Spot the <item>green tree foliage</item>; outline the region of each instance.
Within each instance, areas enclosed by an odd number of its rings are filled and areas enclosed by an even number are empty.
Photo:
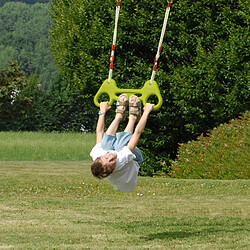
[[[82,89],[86,88],[93,93],[97,90],[102,82],[107,78],[108,74],[109,57],[113,34],[115,9],[116,4],[114,0],[102,1],[82,1],[78,0],[66,1],[62,1],[56,0],[52,6],[52,16],[54,20],[54,24],[51,30],[51,36],[52,52],[57,65],[69,83]],[[158,4],[146,1],[135,3],[127,0],[122,7],[119,22],[118,35],[114,73],[114,78],[121,87],[141,87],[145,80],[150,78],[153,62],[157,47],[166,5],[160,1],[156,1]],[[154,4],[152,14],[149,10]],[[154,19],[156,12],[158,15],[157,19]]]
[[[90,97],[86,95],[83,98],[78,91],[71,91],[66,88],[67,84],[63,82],[60,78],[53,84],[49,90],[45,91],[43,85],[39,84],[37,77],[35,74],[27,78],[25,87],[20,92],[20,96],[23,96],[25,101],[28,100],[29,104],[27,112],[20,112],[14,107],[15,112],[19,112],[20,115],[11,119],[6,119],[2,116],[0,116],[0,130],[7,131],[46,131],[50,132],[55,131],[78,131],[76,132],[85,131],[83,132],[93,131],[94,120],[96,120],[96,113],[93,107],[89,107]],[[12,109],[2,104],[8,111]],[[27,96],[30,98],[25,98]]]
[[[0,71],[0,112],[1,130],[6,130],[6,125],[9,120],[13,121],[24,115],[31,106],[32,99],[27,98],[22,95],[22,91],[25,87],[27,83],[25,78],[23,74],[20,70],[20,68],[17,62],[13,62],[8,65],[5,69]]]
[[[9,62],[13,60],[11,59],[17,57],[17,52],[13,47],[9,46],[0,45],[0,68],[2,68],[2,69],[7,65],[8,65]]]
[[[154,169],[161,169],[168,165],[168,156],[174,157],[179,143],[195,138],[200,134],[226,121],[249,108],[249,63],[247,59],[248,55],[249,35],[249,1],[243,0],[218,0],[194,1],[182,0],[175,1],[172,5],[159,66],[155,80],[159,84],[164,101],[163,105],[159,111],[153,113],[140,143],[140,147],[146,152],[147,164],[153,157],[155,166],[157,159],[162,165],[158,164]],[[99,0],[53,0],[52,15],[54,22],[51,32],[51,42],[53,55],[57,65],[64,77],[70,85],[81,89],[86,93],[94,95],[102,83],[107,77],[110,51],[113,33],[116,1],[112,0],[103,1]],[[146,80],[150,78],[151,70],[159,39],[166,6],[166,1],[151,1],[145,0],[139,1],[127,0],[121,2],[121,7],[113,77],[120,88],[140,88]],[[141,171],[148,174],[148,165],[144,166]]]
[[[24,0],[20,1],[12,0],[0,0],[0,7],[2,7],[5,3],[10,2],[15,2],[15,3],[19,2],[28,4],[43,3],[47,3],[51,1],[49,0]]]
[[[0,24],[0,60],[0,68],[4,68],[9,61],[17,60],[20,64],[21,68],[27,77],[33,73],[37,73],[40,83],[48,87],[51,85],[56,77],[57,73],[49,48],[49,39],[48,41],[49,28],[52,22],[48,12],[49,10],[49,4],[39,4],[29,5],[21,3],[6,3],[0,10],[0,17],[1,15]]]

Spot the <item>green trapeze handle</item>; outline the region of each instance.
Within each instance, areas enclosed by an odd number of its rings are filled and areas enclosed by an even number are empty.
[[[154,106],[153,110],[156,110],[160,108],[163,102],[163,100],[159,90],[158,84],[154,80],[150,85],[150,80],[146,81],[144,85],[141,89],[119,89],[116,84],[115,80],[111,79],[109,84],[108,79],[106,80],[105,80],[96,94],[94,98],[94,102],[97,107],[100,107],[100,103],[98,102],[98,98],[99,98],[101,94],[108,94],[109,96],[109,100],[108,104],[111,105],[114,101],[118,101],[118,98],[120,94],[127,94],[129,98],[132,95],[140,94],[142,96],[138,96],[139,98],[142,102],[144,106],[145,106],[149,97],[153,95],[157,96],[158,100],[158,103]]]

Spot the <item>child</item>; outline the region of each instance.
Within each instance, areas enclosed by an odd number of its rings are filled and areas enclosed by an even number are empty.
[[[91,170],[93,175],[101,179],[107,177],[108,181],[118,190],[125,192],[130,192],[135,188],[140,164],[143,162],[143,158],[140,149],[136,147],[147,121],[149,115],[152,110],[154,105],[149,103],[145,105],[143,114],[141,116],[141,102],[137,96],[131,95],[129,101],[126,93],[119,96],[117,104],[115,117],[105,133],[104,132],[104,121],[106,112],[111,108],[108,104],[108,102],[101,102],[100,107],[99,116],[96,129],[96,144],[90,154],[94,161],[91,166]],[[129,119],[124,132],[117,132],[120,122],[126,118],[126,111],[129,105]],[[134,132],[134,127],[136,122],[138,123]]]

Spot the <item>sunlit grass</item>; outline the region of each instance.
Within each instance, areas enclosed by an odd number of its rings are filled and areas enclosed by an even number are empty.
[[[35,161],[44,160],[61,161],[90,160],[89,154],[90,150],[94,145],[95,141],[95,134],[73,133],[53,133],[31,132],[0,132],[0,160],[4,160],[11,161],[9,160],[20,161]]]
[[[249,199],[250,181],[246,180],[225,181],[211,180],[181,180],[153,177],[139,177],[138,184],[135,190],[128,194],[116,191],[106,180],[99,180],[91,175],[89,168],[89,162],[51,162],[47,161],[25,162],[19,162],[1,161],[0,169],[0,248],[23,249],[146,249],[248,249],[250,237],[249,229],[250,217],[249,207],[250,203]]]

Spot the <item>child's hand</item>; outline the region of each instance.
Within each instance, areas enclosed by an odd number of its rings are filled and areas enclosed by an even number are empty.
[[[144,112],[148,112],[149,113],[153,110],[154,104],[149,103],[146,103],[145,107],[144,105]]]
[[[110,108],[111,110],[111,106],[108,105],[108,101],[104,101],[106,102],[101,102],[100,105],[100,110],[101,112],[105,112],[106,113]]]

